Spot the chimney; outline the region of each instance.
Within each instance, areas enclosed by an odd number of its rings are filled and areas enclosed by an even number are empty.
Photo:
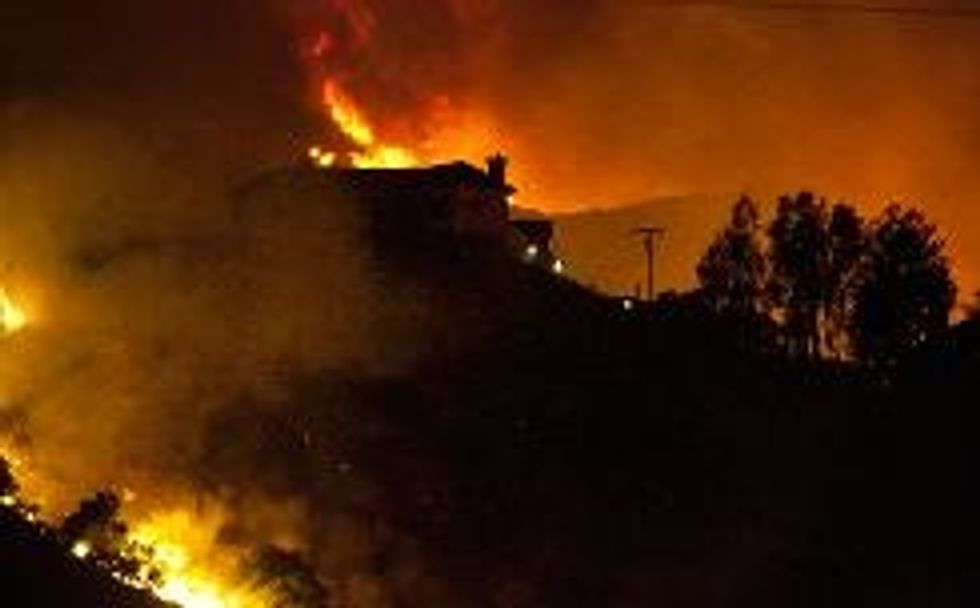
[[[508,188],[506,177],[506,171],[508,160],[503,154],[498,153],[487,159],[487,175],[490,182],[493,187],[502,191]]]

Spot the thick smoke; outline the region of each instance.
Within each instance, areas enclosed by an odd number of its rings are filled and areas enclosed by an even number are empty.
[[[949,233],[965,294],[972,291],[980,255],[961,228],[977,221],[976,171],[979,119],[974,106],[980,83],[975,67],[980,21],[970,14],[972,2],[864,2],[856,9],[833,9],[841,3],[780,3],[577,0],[557,3],[543,0],[442,1],[425,4],[399,0],[332,2],[348,9],[349,18],[332,24],[342,33],[325,65],[342,76],[394,136],[414,128],[429,129],[438,153],[445,148],[477,158],[498,146],[511,152],[522,203],[552,212],[696,195],[687,212],[705,227],[717,225],[724,210],[699,206],[704,194],[731,198],[746,191],[764,198],[809,187],[833,199],[848,198],[873,212],[892,200],[921,205]],[[894,13],[863,9],[903,6],[914,10]],[[439,100],[450,103],[456,112],[440,112]],[[708,241],[707,229],[691,238]]]
[[[246,184],[262,171],[294,161],[324,126],[302,36],[285,7],[253,2],[96,1],[87,3],[44,1],[5,3],[0,10],[0,210],[0,283],[30,321],[22,332],[0,337],[0,443],[14,442],[27,455],[38,482],[31,488],[51,516],[66,512],[82,495],[109,484],[125,492],[133,521],[158,510],[203,508],[200,528],[219,520],[229,544],[271,544],[310,551],[327,577],[342,573],[349,597],[371,596],[350,605],[377,605],[384,592],[379,577],[364,566],[383,537],[347,500],[375,492],[351,465],[359,397],[333,389],[341,381],[368,384],[413,366],[429,313],[395,308],[400,297],[420,296],[386,279],[383,293],[365,253],[362,220],[348,203],[309,196],[248,198]],[[324,378],[316,391],[295,389],[296,377]]]
[[[263,169],[292,160],[312,141],[338,137],[324,121],[317,88],[325,76],[342,82],[388,138],[422,149],[434,159],[461,154],[476,160],[500,148],[511,154],[522,203],[552,211],[632,202],[660,194],[755,192],[763,195],[806,187],[876,206],[893,197],[919,202],[948,230],[976,223],[973,165],[977,158],[977,20],[854,13],[754,10],[712,3],[515,0],[229,0],[13,0],[0,6],[0,281],[33,319],[27,331],[0,341],[0,430],[31,444],[41,465],[65,491],[51,500],[62,508],[83,492],[112,481],[144,491],[206,482],[237,517],[238,532],[313,547],[324,570],[348,574],[361,605],[375,605],[379,567],[371,565],[378,544],[394,544],[408,562],[417,550],[358,518],[381,502],[378,488],[359,476],[355,453],[382,431],[350,423],[353,409],[370,398],[323,373],[377,379],[413,363],[419,318],[401,317],[382,303],[399,299],[374,281],[358,239],[359,219],[335,210],[344,206],[304,204],[239,213],[234,189]],[[954,232],[966,292],[980,253]],[[717,212],[693,205],[684,211],[706,227],[718,223]],[[312,387],[296,388],[289,380],[297,374],[317,378]]]

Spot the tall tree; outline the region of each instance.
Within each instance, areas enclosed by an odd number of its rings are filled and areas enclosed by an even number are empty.
[[[864,221],[853,206],[838,202],[832,209],[828,226],[829,248],[828,270],[826,278],[827,283],[824,304],[824,335],[823,344],[828,351],[839,357],[846,355],[851,347],[848,323],[853,310],[854,288],[860,261],[864,251],[866,239]]]
[[[769,261],[771,272],[767,287],[767,294],[776,315],[781,319],[787,347],[792,355],[816,358],[828,352],[842,357],[849,348],[848,319],[852,311],[853,278],[865,244],[864,223],[855,208],[840,202],[829,209],[826,202],[805,191],[795,196],[785,196],[780,199],[776,216],[766,232],[770,238]]]
[[[767,231],[770,239],[770,261],[771,271],[767,292],[777,313],[782,317],[790,352],[798,356],[815,357],[819,355],[821,342],[820,338],[821,314],[828,299],[830,262],[830,245],[828,213],[824,202],[816,199],[811,193],[804,192],[794,196],[780,197],[776,216]]]
[[[852,319],[852,331],[858,357],[877,367],[890,367],[901,357],[948,327],[950,312],[955,301],[956,289],[944,251],[944,242],[937,234],[936,228],[917,210],[892,206],[874,223],[859,270],[854,297],[854,313]]]
[[[703,295],[710,306],[718,312],[740,316],[749,316],[761,312],[763,303],[762,299],[766,273],[766,263],[759,237],[759,215],[755,203],[748,196],[743,196],[734,205],[730,223],[715,239],[697,266],[697,273]]]

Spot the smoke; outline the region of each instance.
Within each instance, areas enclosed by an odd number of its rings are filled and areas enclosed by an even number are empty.
[[[966,293],[973,289],[980,253],[962,228],[977,222],[976,176],[978,117],[974,107],[980,83],[975,67],[979,21],[969,14],[971,2],[861,2],[865,8],[904,6],[909,13],[835,9],[829,1],[779,10],[778,3],[578,0],[563,2],[494,0],[417,3],[399,0],[328,2],[335,18],[324,30],[335,33],[321,63],[328,72],[341,76],[393,139],[429,146],[434,158],[460,153],[476,160],[498,148],[510,152],[521,203],[551,212],[597,207],[608,208],[661,196],[720,195],[732,198],[745,191],[767,198],[806,188],[858,203],[871,213],[893,200],[920,206],[948,233]],[[705,226],[718,224],[717,210],[692,203],[688,213]]]
[[[378,492],[351,463],[357,431],[371,414],[358,415],[361,396],[330,391],[296,392],[296,378],[353,378],[356,385],[398,375],[415,364],[430,314],[423,306],[407,313],[397,302],[410,289],[386,278],[383,292],[366,252],[362,220],[347,201],[323,199],[322,193],[247,198],[245,184],[258,173],[299,156],[312,136],[324,128],[302,42],[281,7],[252,2],[129,2],[101,0],[84,4],[43,0],[0,7],[0,54],[5,64],[0,83],[0,283],[28,317],[24,331],[0,337],[0,443],[14,443],[30,460],[29,499],[40,501],[50,517],[67,512],[83,495],[111,484],[129,498],[126,515],[134,521],[170,521],[169,513],[190,513],[200,535],[191,546],[213,543],[216,525],[227,547],[273,545],[310,552],[326,577],[342,573],[350,595],[385,596],[382,577],[369,571],[379,544],[402,543],[398,536],[382,534],[360,513],[376,504],[363,497]]]
[[[359,101],[384,138],[412,146],[434,159],[460,155],[476,160],[501,148],[512,156],[521,203],[551,211],[626,203],[660,194],[753,192],[767,194],[806,188],[876,206],[893,197],[921,203],[950,233],[968,292],[980,257],[965,230],[976,222],[977,92],[975,20],[747,9],[721,3],[654,3],[637,0],[445,0],[421,3],[410,0],[143,0],[16,0],[0,5],[0,282],[29,313],[30,328],[0,341],[0,432],[20,435],[57,489],[52,508],[66,508],[79,494],[110,482],[180,503],[206,485],[241,536],[310,548],[324,571],[345,573],[364,606],[383,594],[374,560],[379,546],[395,546],[405,562],[418,562],[419,549],[364,515],[383,502],[379,488],[359,472],[357,455],[379,442],[370,404],[398,397],[350,390],[348,378],[386,378],[411,366],[434,313],[393,311],[391,285],[380,286],[363,254],[359,218],[323,201],[271,201],[244,215],[231,192],[253,174],[296,157],[312,140],[338,141],[318,104],[322,78],[335,78]],[[720,220],[696,205],[684,211],[708,227]],[[295,376],[319,378],[313,387],[295,388]],[[402,572],[418,586],[422,575]]]

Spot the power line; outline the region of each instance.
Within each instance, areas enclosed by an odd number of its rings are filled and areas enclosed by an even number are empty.
[[[644,226],[634,230],[634,234],[641,235],[647,259],[647,298],[649,302],[653,302],[655,295],[654,277],[655,261],[655,239],[662,237],[667,233],[664,228],[652,226]]]

